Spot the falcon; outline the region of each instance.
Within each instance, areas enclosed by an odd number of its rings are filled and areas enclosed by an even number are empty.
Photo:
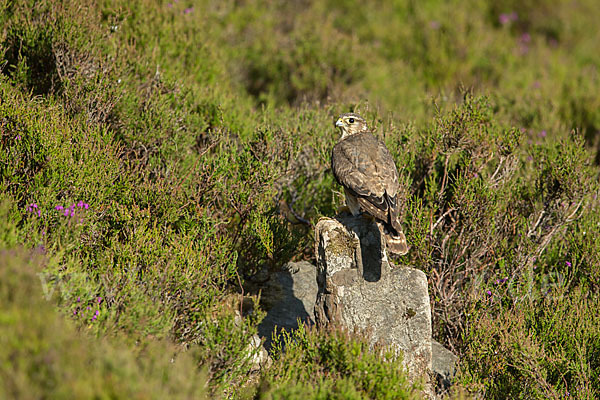
[[[397,255],[405,255],[408,251],[408,246],[399,219],[400,206],[398,196],[399,189],[398,174],[394,159],[385,145],[372,134],[363,118],[354,113],[346,113],[339,116],[334,125],[341,131],[341,137],[338,143],[333,147],[331,160],[333,173],[337,181],[344,189],[347,205],[352,215],[357,216],[363,213],[375,219],[385,238],[388,250]]]

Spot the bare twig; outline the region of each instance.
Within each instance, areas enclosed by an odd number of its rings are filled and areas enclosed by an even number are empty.
[[[582,198],[572,212],[566,217],[565,222],[568,223],[569,223],[579,218],[581,216],[575,216],[581,206],[583,202],[583,198]]]
[[[494,181],[494,180],[496,176],[499,172],[504,162],[505,158],[506,157],[501,157],[499,161],[498,165],[496,169],[490,178],[490,181]]]
[[[531,237],[536,229],[537,229],[541,222],[543,217],[546,213],[545,209],[543,209],[540,213],[540,214],[536,222],[533,227],[530,228],[527,234],[527,237]]]
[[[430,234],[432,237],[433,233],[433,232],[445,217],[451,212],[456,210],[456,208],[452,207],[442,214],[431,227],[430,230]]]
[[[448,167],[450,156],[448,155],[446,155],[446,160],[444,166],[444,173],[442,181],[442,184],[439,193],[439,194],[440,199],[445,190],[446,183],[447,179],[448,171]]]

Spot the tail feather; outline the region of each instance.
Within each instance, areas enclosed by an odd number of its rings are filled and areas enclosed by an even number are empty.
[[[394,254],[399,255],[404,255],[408,253],[408,247],[405,235],[402,231],[399,231],[395,234],[385,232],[384,234],[388,251]]]
[[[393,227],[389,224],[378,221],[377,222],[382,233],[385,238],[387,250],[391,253],[399,256],[404,255],[408,253],[408,247],[405,235],[401,230]]]

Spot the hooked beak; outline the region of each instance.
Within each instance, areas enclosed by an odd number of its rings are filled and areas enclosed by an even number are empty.
[[[344,124],[342,119],[340,118],[335,122],[335,126],[338,127],[342,127]]]

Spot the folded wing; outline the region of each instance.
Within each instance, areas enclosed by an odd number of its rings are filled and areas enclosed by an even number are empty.
[[[362,209],[370,215],[390,225],[396,232],[401,232],[401,227],[398,218],[398,204],[397,200],[398,184],[398,175],[396,166],[392,156],[383,143],[378,140],[370,133],[361,133],[349,137],[341,141],[333,148],[332,157],[332,168],[336,180],[356,197]]]

